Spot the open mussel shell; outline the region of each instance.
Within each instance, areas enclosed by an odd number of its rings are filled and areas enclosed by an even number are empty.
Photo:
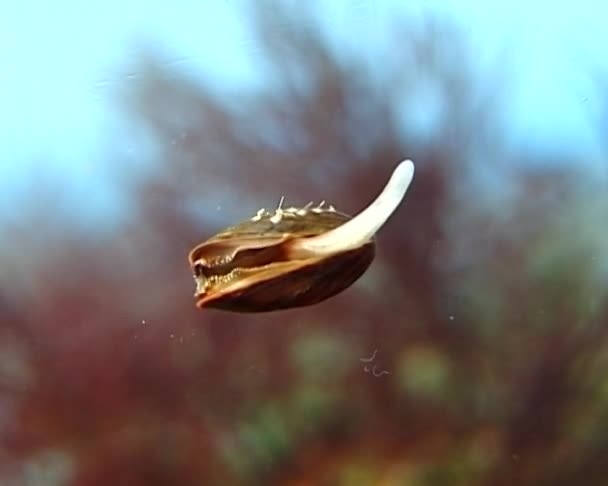
[[[401,201],[413,177],[413,163],[404,160],[395,170],[386,187],[373,203],[353,218],[323,203],[313,206],[282,208],[282,201],[274,212],[260,210],[254,217],[224,230],[192,249],[189,260],[196,284],[195,297],[199,308],[209,307],[238,312],[263,312],[305,306],[320,302],[342,291],[354,283],[370,265],[375,255],[375,233],[391,215]]]
[[[228,228],[192,250],[189,257],[197,285],[196,297],[198,306],[245,312],[261,312],[305,306],[320,302],[344,290],[362,275],[374,258],[374,238],[357,248],[329,255],[309,255],[304,258],[291,258],[299,239],[317,236],[338,227],[351,217],[330,209],[314,208],[310,210],[291,208],[283,211],[280,221],[271,221],[275,214],[267,213],[254,221],[249,220]]]

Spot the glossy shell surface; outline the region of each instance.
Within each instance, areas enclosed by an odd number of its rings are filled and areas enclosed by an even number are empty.
[[[225,229],[193,249],[188,256],[196,284],[195,297],[199,308],[209,307],[240,312],[263,312],[305,306],[320,302],[342,291],[351,285],[364,273],[374,259],[375,245],[373,238],[352,249],[320,255],[294,255],[293,249],[298,239],[314,237],[333,230],[352,218],[323,203],[316,206],[310,204],[301,208],[278,208],[274,211],[261,210],[252,218]]]

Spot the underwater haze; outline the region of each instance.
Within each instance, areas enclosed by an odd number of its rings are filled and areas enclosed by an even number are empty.
[[[48,3],[32,0],[1,7],[0,56],[3,62],[0,167],[0,484],[9,486],[182,485],[266,485],[559,486],[608,484],[608,143],[608,65],[604,56],[606,7],[600,2],[493,2],[346,0],[320,2],[222,0],[158,2]],[[189,251],[226,228],[279,207],[311,210],[322,201],[347,214],[356,215],[379,195],[399,161],[413,159],[416,173],[405,199],[375,236],[375,258],[365,273],[345,291],[313,305],[274,312],[240,313],[197,307]],[[320,294],[354,272],[351,263],[329,269],[322,260],[301,284]],[[265,297],[272,302],[299,296],[290,272]],[[237,270],[245,294],[252,288]]]

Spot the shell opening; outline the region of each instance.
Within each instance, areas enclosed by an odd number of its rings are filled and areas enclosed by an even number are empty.
[[[238,251],[232,256],[223,258],[219,258],[209,261],[198,261],[193,264],[193,272],[195,277],[201,276],[215,282],[222,280],[220,279],[212,280],[216,277],[222,277],[235,274],[235,270],[260,267],[279,262],[287,261],[287,256],[279,244],[276,244],[265,248],[251,248]]]

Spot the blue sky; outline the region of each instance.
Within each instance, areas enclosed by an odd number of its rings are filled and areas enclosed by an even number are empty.
[[[192,74],[208,72],[224,83],[245,84],[262,82],[255,69],[256,51],[245,28],[238,0],[178,0],[159,2],[105,0],[101,2],[27,0],[20,2],[4,2],[0,9],[0,58],[3,68],[0,96],[0,128],[6,136],[0,147],[0,209],[10,207],[16,194],[29,192],[34,168],[62,181],[77,199],[84,197],[99,208],[111,203],[111,184],[106,191],[86,191],[89,184],[104,184],[103,148],[117,132],[114,94],[121,83],[136,82],[138,73],[125,71],[142,40],[158,42],[169,62]],[[559,143],[598,158],[586,115],[597,110],[593,83],[584,68],[602,62],[603,46],[608,45],[607,4],[598,0],[481,2],[467,1],[328,0],[319,3],[337,41],[359,50],[382,38],[383,26],[396,10],[404,12],[414,21],[436,13],[452,16],[461,23],[478,51],[480,66],[507,47],[517,67],[513,113],[515,135],[521,143],[544,146]],[[110,141],[128,150],[130,140],[118,139]]]

